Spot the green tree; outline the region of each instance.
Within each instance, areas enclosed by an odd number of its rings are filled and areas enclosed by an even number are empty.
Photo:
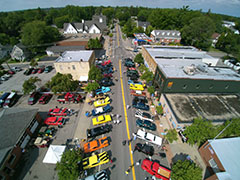
[[[30,64],[31,67],[36,67],[38,65],[38,61],[35,59],[31,59]]]
[[[32,77],[27,80],[25,80],[22,87],[23,87],[23,90],[24,94],[28,94],[33,91],[36,90],[36,85],[35,84],[36,82],[41,81],[38,77]]]
[[[103,77],[103,76],[100,69],[95,66],[92,66],[89,71],[88,76],[90,81],[91,80],[100,81]]]
[[[141,73],[145,73],[143,72],[148,71],[148,68],[143,64],[142,63],[139,67],[139,70]]]
[[[57,73],[56,75],[51,78],[51,80],[46,83],[46,87],[50,88],[55,94],[58,92],[68,92],[75,91],[77,89],[78,85],[78,81],[74,81],[71,74],[65,74]]]
[[[193,144],[197,143],[197,145],[201,145],[203,143],[208,139],[210,139],[214,137],[216,133],[216,131],[214,127],[210,121],[200,118],[195,118],[191,126],[188,126],[184,132],[185,134],[188,138],[188,143]]]
[[[60,39],[61,35],[60,35],[58,30],[57,29],[46,25],[45,22],[41,21],[35,21],[25,24],[22,30],[22,43],[27,46],[30,46],[30,49],[34,52],[38,52],[39,50],[37,49],[45,49],[45,48],[50,45],[48,44],[54,42]]]
[[[134,59],[134,62],[139,64],[143,64],[144,62],[144,61],[143,57],[141,53],[140,53],[136,55]]]
[[[171,143],[174,141],[175,141],[178,139],[177,135],[178,137],[177,131],[175,129],[172,129],[168,130],[168,131],[166,135],[167,140]]]
[[[144,72],[140,78],[140,79],[145,80],[148,84],[151,80],[152,82],[154,77],[153,73],[148,70]]]
[[[5,45],[9,44],[10,42],[10,37],[8,35],[4,33],[0,33],[0,44]]]
[[[57,163],[56,168],[58,172],[58,174],[59,180],[67,180],[65,179],[71,180],[75,180],[84,173],[81,171],[79,171],[79,165],[83,158],[83,154],[81,150],[68,150],[64,152],[61,158],[61,161]]]
[[[91,38],[88,42],[88,48],[91,49],[97,49],[102,48],[102,45],[99,39],[98,38],[94,39]]]
[[[185,45],[191,45],[201,49],[206,50],[211,46],[211,37],[212,35],[215,31],[215,25],[214,23],[209,17],[205,16],[200,16],[202,17],[197,17],[191,20],[189,25],[185,25],[181,31],[182,41]]]
[[[161,106],[156,106],[156,108],[157,114],[162,115],[163,113],[163,107]]]
[[[156,91],[155,90],[154,86],[151,86],[147,88],[147,91],[151,94],[152,94]]]
[[[59,28],[63,28],[64,23],[69,23],[69,15],[63,15],[65,16],[58,17],[54,19],[54,24]]]
[[[133,35],[133,30],[135,26],[135,24],[131,21],[133,20],[129,19],[128,20],[125,24],[122,29],[123,33],[125,33],[127,37],[132,37]]]
[[[202,169],[195,164],[195,163],[188,160],[183,161],[179,160],[177,162],[173,164],[172,168],[171,177],[172,180],[189,180],[187,179],[196,180],[202,180]]]
[[[94,83],[88,83],[88,84],[85,89],[87,92],[91,92],[96,90],[101,86],[96,82],[92,82]]]
[[[112,38],[113,36],[112,32],[111,34],[110,32],[109,37]]]

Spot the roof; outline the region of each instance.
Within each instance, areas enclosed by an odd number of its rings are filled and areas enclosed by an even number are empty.
[[[62,154],[63,154],[66,148],[66,146],[60,145],[50,145],[46,154],[43,160],[43,163],[57,164],[56,163],[61,161]]]
[[[221,35],[218,33],[213,33],[211,37],[213,39],[215,39],[219,37]]]
[[[80,50],[84,50],[86,49],[85,46],[50,46],[52,47],[48,47],[46,50],[46,51],[50,51],[56,53],[61,53],[65,51],[73,51]]]
[[[229,119],[234,118],[240,118],[240,98],[236,95],[230,95],[208,94],[201,94],[193,93],[189,94],[185,93],[184,94],[180,93],[172,93],[170,94],[162,94],[173,113],[179,124],[180,123],[192,123],[193,119],[201,116],[204,119],[211,121],[216,124],[221,123]]]
[[[94,52],[95,51],[89,50],[84,50],[80,51],[66,51],[61,55],[63,56],[58,57],[56,60],[56,62],[79,62],[81,61],[88,62],[91,56]]]
[[[0,140],[1,138],[0,148],[1,150],[15,145],[26,129],[30,124],[36,115],[39,109],[16,108],[10,108],[8,109],[3,109],[0,113]]]
[[[83,23],[72,23],[75,28],[78,29],[82,29],[83,31]]]
[[[144,33],[134,33],[135,40],[136,39],[139,41],[152,41],[150,37],[149,37]]]
[[[150,33],[152,34],[157,38],[181,38],[181,33],[179,31],[175,30],[154,30]]]
[[[138,23],[138,26],[143,27],[148,27],[150,24],[150,22],[145,21],[147,22],[141,21],[136,22]]]
[[[238,180],[240,179],[240,175],[239,171],[240,167],[240,150],[239,152],[240,146],[240,137],[237,137],[233,138],[228,138],[222,139],[208,140],[217,156],[224,168],[226,172],[231,178],[231,180]],[[219,174],[219,177],[224,177],[219,179],[220,180],[226,179],[227,175],[225,174],[224,176]]]

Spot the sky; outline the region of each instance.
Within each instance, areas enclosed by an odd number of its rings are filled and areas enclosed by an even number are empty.
[[[67,5],[90,6],[132,6],[138,6],[149,7],[156,8],[154,7],[163,8],[181,8],[184,6],[189,5],[190,9],[197,10],[202,9],[203,12],[207,12],[210,8],[212,13],[217,13],[240,17],[240,0],[0,0],[0,11],[11,11],[28,9],[32,9],[40,7],[40,8],[59,7],[64,7]]]

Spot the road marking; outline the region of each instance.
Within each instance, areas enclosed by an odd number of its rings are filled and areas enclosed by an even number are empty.
[[[131,139],[130,136],[128,121],[126,107],[124,92],[123,85],[122,75],[121,66],[121,60],[119,60],[119,68],[120,76],[121,86],[122,94],[123,104],[125,119],[126,123],[126,127],[128,139],[129,140]],[[129,152],[130,156],[131,164],[132,165],[134,164],[132,152],[131,143],[131,141],[128,146],[129,146]],[[133,180],[136,180],[135,174],[135,170],[134,165],[132,168],[132,172]]]

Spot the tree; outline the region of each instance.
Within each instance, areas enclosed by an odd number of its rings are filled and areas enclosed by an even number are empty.
[[[144,61],[143,57],[141,53],[140,53],[136,55],[134,59],[134,62],[139,64],[143,64],[144,62]]]
[[[69,150],[64,152],[61,158],[61,161],[57,163],[56,168],[58,172],[58,174],[59,180],[66,180],[64,179],[72,180],[76,180],[79,176],[80,175],[84,173],[81,171],[79,171],[79,165],[83,158],[83,154],[81,150]]]
[[[88,48],[91,49],[97,49],[102,48],[102,45],[99,39],[98,38],[94,39],[91,38],[88,42]]]
[[[145,80],[148,84],[151,80],[152,82],[154,77],[153,73],[148,70],[144,72],[140,78],[143,80]]]
[[[177,162],[173,164],[172,168],[171,177],[172,180],[185,180],[189,179],[194,180],[202,180],[202,169],[195,164],[195,163],[188,160],[183,161],[179,160]]]
[[[69,15],[65,15],[60,17],[55,18],[54,22],[57,27],[59,28],[63,28],[64,23],[68,23],[69,21]]]
[[[139,67],[139,71],[142,73],[146,72],[147,70],[148,72],[148,68],[143,64],[142,63]]]
[[[127,37],[132,37],[133,35],[133,30],[135,26],[135,24],[131,21],[133,20],[129,19],[128,20],[124,25],[122,29],[123,33],[125,33]]]
[[[31,59],[30,64],[31,67],[34,67],[38,65],[38,61],[35,59]]]
[[[151,94],[152,94],[156,91],[155,90],[154,86],[151,86],[147,88],[147,91]]]
[[[200,118],[195,118],[191,126],[188,126],[184,132],[184,133],[188,138],[188,143],[193,144],[197,143],[197,145],[201,145],[203,143],[208,139],[210,139],[214,137],[216,133],[216,131],[214,127],[210,121]]]
[[[58,92],[68,92],[75,91],[77,88],[79,83],[78,82],[78,81],[72,79],[72,75],[70,74],[64,74],[58,73],[50,79],[52,80],[50,82],[49,80],[46,84],[47,87],[51,89],[54,94],[56,94]]]
[[[29,79],[24,81],[23,86],[23,90],[24,94],[28,94],[34,90],[36,90],[36,86],[35,83],[39,81],[42,81],[37,77],[33,77],[29,78]]]
[[[110,32],[109,37],[112,38],[113,36],[112,32],[111,34]]]
[[[88,83],[88,84],[85,89],[87,92],[91,92],[96,90],[101,86],[96,82],[92,82],[94,83]]]
[[[5,45],[9,44],[10,42],[10,37],[8,35],[4,33],[0,33],[0,44]]]
[[[185,45],[191,45],[201,49],[206,50],[211,46],[211,37],[212,35],[215,31],[215,26],[214,22],[208,17],[206,16],[200,16],[202,17],[198,17],[194,18],[191,20],[189,25],[185,25],[181,31],[182,41]]]
[[[163,113],[163,107],[161,106],[156,106],[156,108],[157,114],[162,115]]]
[[[57,29],[46,25],[45,22],[41,21],[35,21],[25,24],[22,30],[22,43],[27,46],[30,46],[30,49],[34,52],[38,52],[38,49],[44,49],[52,43],[60,39],[61,36],[58,30]]]
[[[177,131],[175,129],[172,129],[168,130],[168,131],[166,135],[167,140],[171,143],[174,141],[175,141],[178,139],[177,135],[178,137]]]
[[[89,80],[91,80],[100,81],[103,77],[103,76],[100,69],[95,66],[92,66],[90,69],[89,73],[88,74]]]

